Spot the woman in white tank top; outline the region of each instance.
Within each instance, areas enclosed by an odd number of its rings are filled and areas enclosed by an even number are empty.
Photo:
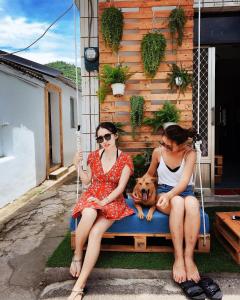
[[[179,125],[175,124],[166,127],[161,133],[162,137],[160,147],[156,148],[153,152],[151,164],[147,172],[151,176],[156,176],[156,171],[158,175],[158,196],[157,209],[167,214],[170,214],[169,223],[174,249],[175,261],[173,267],[173,278],[177,283],[181,283],[190,280],[197,282],[201,279],[196,265],[193,259],[194,250],[200,228],[200,213],[199,202],[194,196],[192,187],[193,181],[193,173],[196,160],[196,153],[187,143],[189,138],[194,136],[192,130],[182,129]],[[185,247],[183,247],[183,240],[185,240]]]

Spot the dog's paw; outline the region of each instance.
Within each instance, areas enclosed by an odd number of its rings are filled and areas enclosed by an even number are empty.
[[[140,219],[144,219],[144,214],[142,213],[138,213],[138,216]]]
[[[146,217],[147,221],[151,221],[152,219],[152,214],[148,214]]]

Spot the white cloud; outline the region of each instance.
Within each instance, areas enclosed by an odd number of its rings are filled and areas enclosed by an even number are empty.
[[[57,33],[53,31],[58,27],[55,24],[46,34],[45,36],[34,45],[27,51],[21,52],[16,55],[44,64],[52,61],[61,60],[72,63],[74,62],[74,43],[73,36],[67,35],[67,36],[62,33]],[[18,49],[24,48],[30,44],[40,36],[45,31],[49,24],[42,22],[30,22],[24,17],[13,18],[9,16],[4,16],[6,17],[0,19],[0,48],[6,51],[11,52]]]

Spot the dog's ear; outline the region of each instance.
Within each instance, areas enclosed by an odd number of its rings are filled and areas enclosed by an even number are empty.
[[[151,180],[153,183],[157,182],[157,178],[156,177],[152,177]]]

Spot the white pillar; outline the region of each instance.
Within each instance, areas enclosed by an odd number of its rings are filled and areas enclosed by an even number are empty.
[[[99,122],[99,102],[98,97],[96,93],[98,89],[98,71],[90,72],[86,71],[84,63],[84,48],[89,46],[94,47],[98,47],[98,0],[92,0],[93,8],[92,16],[91,16],[91,8],[88,0],[76,0],[76,4],[80,10],[80,44],[81,66],[82,97],[80,102],[82,115],[81,118],[82,147],[84,155],[84,160],[86,163],[86,157],[89,152],[95,150],[97,147],[95,137],[95,130]],[[91,36],[89,39],[90,23],[90,18],[92,17]]]

